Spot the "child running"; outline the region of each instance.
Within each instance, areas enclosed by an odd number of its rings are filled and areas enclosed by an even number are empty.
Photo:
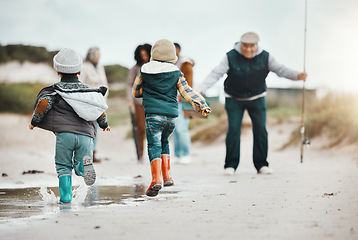
[[[211,111],[204,98],[197,92],[193,91],[186,81],[183,75],[179,69],[175,64],[177,60],[175,45],[170,41],[166,39],[161,39],[154,44],[151,51],[151,57],[150,62],[143,65],[140,72],[135,81],[133,87],[133,96],[143,98],[143,103],[145,114],[147,143],[148,145],[148,153],[151,167],[152,179],[151,183],[146,192],[146,196],[157,196],[159,191],[162,187],[162,175],[164,182],[164,187],[174,185],[170,170],[169,138],[175,127],[175,121],[178,116],[178,112],[177,91],[179,91],[183,98],[187,101],[199,112],[206,117]]]
[[[108,88],[102,87],[98,89],[90,89],[88,85],[81,83],[78,78],[82,67],[82,58],[78,53],[71,49],[65,48],[58,52],[53,59],[54,68],[61,77],[60,81],[48,87],[43,88],[38,95],[35,104],[31,122],[29,126],[30,131],[37,127],[54,132],[56,136],[55,163],[59,181],[60,203],[69,203],[72,199],[72,169],[74,169],[76,175],[83,177],[86,185],[93,185],[96,179],[96,175],[93,165],[93,140],[96,136],[96,121],[104,131],[110,131],[107,121],[105,111],[108,107],[103,96],[104,96]]]

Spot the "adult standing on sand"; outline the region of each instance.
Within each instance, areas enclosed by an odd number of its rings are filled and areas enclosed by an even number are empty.
[[[99,88],[100,86],[104,86],[108,88],[108,83],[104,68],[103,66],[99,64],[99,61],[101,56],[100,49],[97,47],[91,47],[88,51],[84,62],[83,67],[80,78],[82,82],[88,85],[92,88]],[[93,142],[93,162],[97,163],[100,162],[100,159],[96,158],[97,143],[98,137],[98,133],[97,135]],[[108,94],[108,90],[104,98],[107,100]],[[98,124],[97,126],[97,131],[98,129]]]
[[[191,140],[189,129],[190,112],[194,111],[183,110],[183,105],[187,102],[180,97],[182,96],[178,96],[178,111],[179,115],[176,121],[176,125],[173,133],[174,145],[174,150],[176,163],[185,164],[190,164],[191,160],[190,152]],[[176,50],[176,55],[178,58],[176,65],[184,75],[184,76],[190,87],[193,87],[193,73],[194,61],[189,58],[181,56],[181,47],[178,43],[174,43]]]
[[[227,53],[218,66],[213,69],[200,86],[199,89],[204,92],[220,79],[224,74],[228,74],[224,82],[225,100],[225,107],[228,117],[228,129],[226,139],[226,155],[224,169],[225,175],[233,175],[238,167],[240,158],[240,142],[242,119],[246,109],[252,121],[254,141],[253,148],[253,160],[255,168],[259,174],[271,174],[272,172],[267,161],[268,143],[268,138],[266,128],[266,103],[265,99],[266,93],[266,78],[269,72],[274,72],[280,77],[284,77],[293,80],[301,80],[305,81],[307,76],[305,72],[300,73],[284,66],[276,61],[273,56],[258,46],[259,36],[253,32],[247,32],[241,36],[240,42],[236,43],[233,49]]]
[[[142,98],[137,98],[133,97],[132,92],[132,88],[136,77],[139,73],[142,65],[149,62],[151,56],[150,52],[151,52],[152,45],[145,43],[147,44],[140,45],[135,49],[134,56],[136,63],[130,70],[127,79],[127,91],[126,89],[127,97],[128,107],[130,111],[134,111],[135,124],[137,129],[136,133],[137,133],[138,144],[139,150],[139,162],[142,163],[143,161],[143,153],[145,137],[145,119],[144,108],[142,104]]]

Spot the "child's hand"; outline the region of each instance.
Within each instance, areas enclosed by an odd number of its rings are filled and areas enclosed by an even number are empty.
[[[110,127],[108,126],[107,128],[103,129],[103,131],[110,131]]]
[[[211,109],[210,108],[206,108],[202,110],[202,114],[204,117],[208,115],[211,111]]]
[[[29,124],[29,129],[32,130],[35,128],[32,124]]]

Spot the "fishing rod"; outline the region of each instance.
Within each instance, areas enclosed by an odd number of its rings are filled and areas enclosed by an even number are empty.
[[[310,144],[310,140],[309,139],[305,137],[305,81],[303,81],[302,94],[302,105],[301,124],[300,132],[301,134],[301,153],[300,158],[302,164],[303,162],[303,154],[304,146]],[[307,25],[307,0],[305,0],[305,14],[304,33],[304,48],[303,67],[303,72],[306,72],[306,45]]]

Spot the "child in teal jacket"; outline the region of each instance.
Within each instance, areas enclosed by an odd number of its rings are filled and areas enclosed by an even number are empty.
[[[175,121],[178,116],[178,112],[177,91],[179,91],[183,98],[190,103],[194,108],[205,116],[212,111],[206,103],[204,98],[197,92],[193,91],[186,81],[178,67],[174,65],[177,60],[176,52],[174,44],[170,40],[163,39],[156,42],[151,51],[151,61],[143,65],[140,72],[135,81],[133,88],[133,96],[143,98],[143,103],[146,121],[146,132],[148,147],[148,154],[151,165],[152,181],[146,193],[149,196],[156,196],[161,188],[162,184],[161,177],[163,174],[164,186],[170,186],[174,185],[170,170],[169,138],[175,127]]]

